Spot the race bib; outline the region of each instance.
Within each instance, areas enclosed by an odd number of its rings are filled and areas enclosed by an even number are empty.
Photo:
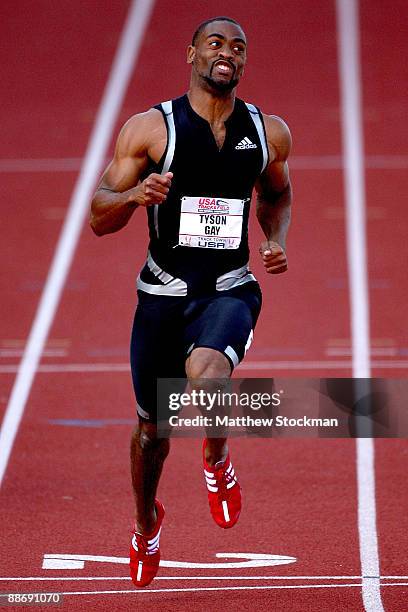
[[[179,237],[179,245],[192,247],[218,249],[237,249],[241,241],[244,205],[246,200],[206,197],[183,197],[181,201],[181,207]]]

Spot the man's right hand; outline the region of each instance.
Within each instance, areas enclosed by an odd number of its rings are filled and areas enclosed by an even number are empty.
[[[170,172],[164,174],[152,173],[142,180],[152,161],[158,164],[165,151],[167,139],[167,132],[163,117],[156,108],[148,111],[131,117],[121,129],[115,148],[114,156],[102,176],[100,182],[92,200],[90,220],[91,227],[96,235],[100,236],[118,231],[126,226],[138,206],[144,207],[163,203],[167,198],[173,176]]]
[[[162,204],[166,199],[171,186],[171,181],[174,173],[168,172],[163,175],[155,173],[150,174],[142,183],[133,189],[134,193],[134,198],[131,199],[139,205],[147,207],[148,206],[158,204]]]

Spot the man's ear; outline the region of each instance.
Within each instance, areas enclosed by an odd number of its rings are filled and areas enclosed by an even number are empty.
[[[187,49],[187,62],[188,64],[192,64],[194,60],[195,56],[195,47],[191,45],[189,45]]]

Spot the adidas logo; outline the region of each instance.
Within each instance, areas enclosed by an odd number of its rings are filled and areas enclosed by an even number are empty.
[[[235,146],[235,149],[239,150],[242,149],[252,149],[257,148],[257,145],[251,142],[251,140],[247,137],[246,137],[240,141],[238,145]]]

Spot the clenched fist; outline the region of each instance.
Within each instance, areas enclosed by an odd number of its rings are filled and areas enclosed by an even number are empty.
[[[284,250],[277,242],[271,241],[265,241],[260,244],[259,252],[262,258],[264,267],[269,274],[279,274],[284,272],[288,269],[287,258]]]
[[[174,173],[168,172],[163,175],[155,173],[150,174],[141,184],[137,186],[137,193],[135,199],[136,203],[142,206],[148,206],[163,203],[166,199],[171,186],[171,181]]]

